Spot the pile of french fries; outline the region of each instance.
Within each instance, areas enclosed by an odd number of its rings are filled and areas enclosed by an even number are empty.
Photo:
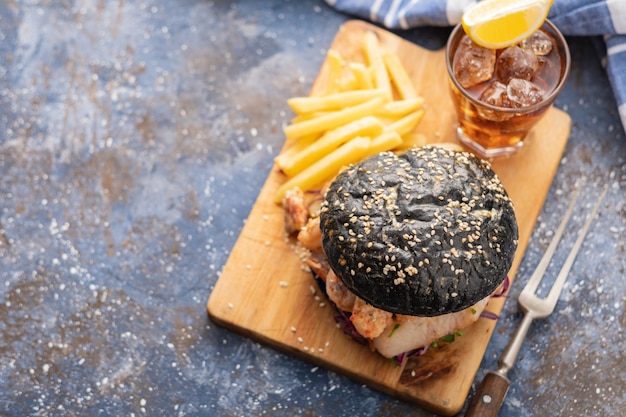
[[[384,49],[375,32],[365,32],[362,47],[364,62],[347,62],[334,50],[329,50],[326,57],[329,68],[329,74],[325,89],[318,95],[307,97],[295,97],[288,100],[288,104],[297,116],[284,129],[287,143],[284,149],[275,159],[275,163],[288,178],[276,192],[275,201],[280,204],[287,191],[297,187],[305,192],[320,189],[321,185],[335,176],[344,167],[383,151],[393,151],[423,145],[425,141],[424,135],[412,133],[424,115],[423,98],[418,95],[405,69],[395,53]]]

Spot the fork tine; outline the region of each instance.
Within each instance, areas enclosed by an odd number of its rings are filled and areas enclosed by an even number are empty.
[[[563,235],[566,226],[573,212],[580,189],[578,188],[574,193],[567,210],[547,249],[522,292],[525,293],[534,293],[536,290],[552,258]]]
[[[587,233],[606,194],[608,189],[605,187],[603,192],[589,214],[583,227],[579,233],[577,239],[559,273],[547,297],[553,308],[556,304],[563,286],[575,259],[581,247]]]

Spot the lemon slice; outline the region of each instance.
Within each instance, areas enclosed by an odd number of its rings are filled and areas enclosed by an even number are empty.
[[[465,11],[462,17],[462,25],[468,36],[478,45],[492,49],[504,48],[520,42],[539,29],[546,19],[550,8],[554,0],[483,0],[475,4]]]

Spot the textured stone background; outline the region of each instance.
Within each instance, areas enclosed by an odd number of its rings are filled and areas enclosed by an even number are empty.
[[[222,329],[209,321],[204,306],[282,143],[281,125],[291,117],[285,99],[308,92],[337,29],[349,16],[339,15],[317,0],[267,1],[148,0],[139,2],[86,0],[57,2],[13,0],[0,4],[0,415],[285,416],[425,416],[429,413]],[[624,355],[626,318],[625,225],[626,139],[592,39],[571,38],[574,64],[570,81],[556,104],[574,118],[571,138],[511,294],[515,296],[541,256],[576,181],[580,181],[588,198],[572,223],[579,224],[604,183],[610,192],[567,284],[556,314],[532,328],[517,366],[510,374],[512,384],[502,416],[617,415],[626,408],[626,359]],[[514,299],[508,301],[477,377],[494,366],[520,317]],[[443,46],[448,30],[430,28],[400,34],[430,49]]]

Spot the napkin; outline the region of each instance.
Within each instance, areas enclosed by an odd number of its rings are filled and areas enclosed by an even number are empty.
[[[626,0],[554,0],[549,13],[548,17],[560,30],[564,35],[587,36],[602,36],[606,52],[602,60],[614,93],[623,127],[626,131]],[[339,11],[365,19],[390,29],[407,29],[423,26],[454,26],[460,21],[464,10],[477,0],[324,0],[332,7]]]

